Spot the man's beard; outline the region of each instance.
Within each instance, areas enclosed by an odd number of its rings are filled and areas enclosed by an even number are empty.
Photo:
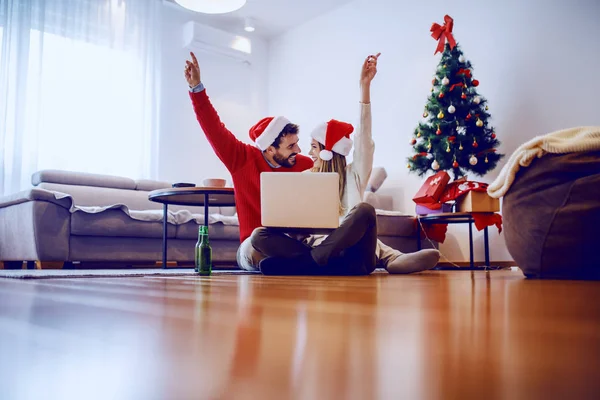
[[[296,156],[297,154],[298,153],[294,153],[289,156],[290,157],[284,158],[282,157],[277,154],[275,154],[273,158],[274,158],[275,162],[281,166],[285,167],[290,168],[294,166],[296,162],[296,159],[290,160],[291,158]]]

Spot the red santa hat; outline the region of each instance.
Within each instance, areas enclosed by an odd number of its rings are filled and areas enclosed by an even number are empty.
[[[253,142],[263,151],[273,144],[275,140],[290,121],[286,118],[281,116],[275,117],[267,117],[262,119],[249,130],[249,135]]]
[[[319,154],[320,159],[327,161],[333,159],[333,152],[346,156],[350,153],[353,143],[350,136],[354,129],[352,125],[348,123],[332,119],[328,122],[319,125],[311,132],[311,137],[317,141],[325,147]]]

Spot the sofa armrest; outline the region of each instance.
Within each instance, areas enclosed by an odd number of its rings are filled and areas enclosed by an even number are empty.
[[[1,197],[0,198],[0,209],[32,201],[43,201],[55,204],[69,210],[72,204],[72,201],[69,195],[37,188],[33,188],[28,190]]]
[[[69,261],[70,213],[68,208],[50,201],[44,201],[19,198],[15,198],[8,206],[6,200],[0,210],[0,261]]]

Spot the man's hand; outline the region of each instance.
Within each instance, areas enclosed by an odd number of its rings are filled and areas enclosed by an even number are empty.
[[[360,78],[360,82],[361,86],[368,86],[371,82],[375,76],[377,72],[377,64],[378,58],[381,54],[380,52],[376,55],[371,55],[366,58],[363,64]]]
[[[191,89],[196,86],[200,83],[200,71],[198,62],[193,52],[189,52],[193,61],[186,60],[186,65],[184,69],[185,77]]]

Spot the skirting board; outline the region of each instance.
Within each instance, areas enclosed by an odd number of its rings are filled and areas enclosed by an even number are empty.
[[[440,267],[451,267],[455,266],[466,267],[470,267],[470,261],[462,261],[460,262],[439,262],[437,266]],[[512,267],[518,267],[514,261],[502,261],[500,262],[490,261],[490,266],[495,267],[507,268]],[[481,261],[474,262],[474,267],[485,267],[485,262]]]

